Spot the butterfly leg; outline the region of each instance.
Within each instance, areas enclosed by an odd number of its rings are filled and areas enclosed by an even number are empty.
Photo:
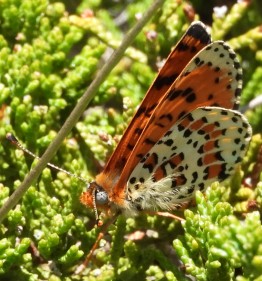
[[[155,215],[164,217],[169,218],[171,218],[178,221],[184,221],[184,219],[180,217],[168,212],[164,212],[156,211],[157,212],[151,211],[146,211],[145,213],[152,216]]]
[[[118,217],[119,213],[117,213],[111,218],[103,225],[100,227],[101,231],[100,231],[96,240],[91,249],[86,257],[85,261],[79,266],[77,268],[75,271],[75,274],[81,274],[83,271],[88,265],[91,260],[95,250],[99,247],[99,243],[103,237],[104,237],[107,232],[107,231],[110,226],[110,225],[114,223]]]

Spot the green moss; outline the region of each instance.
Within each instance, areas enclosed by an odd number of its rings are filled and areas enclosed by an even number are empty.
[[[93,210],[85,208],[79,203],[79,196],[86,187],[84,183],[63,173],[46,168],[39,179],[30,188],[20,202],[9,213],[0,228],[0,280],[104,280],[186,280],[187,273],[199,280],[259,280],[261,273],[261,225],[258,212],[249,213],[249,202],[256,202],[256,208],[260,211],[262,199],[261,176],[257,185],[250,188],[243,184],[243,180],[253,176],[253,169],[259,160],[258,156],[261,143],[261,135],[255,135],[242,165],[231,180],[221,185],[214,184],[205,197],[197,193],[197,207],[185,212],[185,220],[182,224],[169,218],[144,214],[134,219],[120,217],[104,236],[82,276],[75,272],[95,242],[100,230],[94,227],[95,221]],[[108,57],[107,51],[118,47],[125,32],[135,24],[137,16],[145,11],[151,1],[130,2],[122,1],[109,4],[104,1],[83,1],[79,4],[73,1],[56,2],[44,0],[18,0],[0,2],[0,162],[0,206],[14,192],[36,162],[5,140],[6,132],[13,132],[25,146],[38,155],[42,154],[53,139],[69,114]],[[139,35],[122,60],[101,86],[92,103],[53,159],[53,163],[85,178],[87,182],[93,180],[111,154],[132,117],[134,112],[155,76],[158,62],[167,56],[171,48],[179,39],[189,25],[188,3],[180,1],[166,1],[163,7]],[[261,33],[258,27],[261,23],[260,4],[258,0],[249,4],[243,2],[233,5],[221,19],[213,15],[212,34],[215,39],[227,40],[238,53],[244,69],[244,88],[242,96],[242,107],[261,93]],[[255,131],[259,132],[262,125],[261,107],[245,112]],[[206,5],[198,1],[194,6],[201,15],[205,11]],[[119,13],[127,17],[123,25],[116,23],[115,19]],[[177,215],[184,216],[181,210]]]
[[[262,228],[260,221],[260,216],[258,212],[254,212],[247,215],[246,220],[242,221],[238,220],[233,214],[233,208],[227,203],[223,202],[219,202],[219,185],[213,185],[213,189],[209,189],[206,193],[207,199],[200,193],[197,194],[197,213],[195,214],[188,210],[185,213],[186,220],[183,224],[186,234],[181,240],[175,239],[174,246],[178,254],[186,266],[186,272],[194,276],[199,280],[231,280],[235,274],[235,270],[241,268],[242,275],[251,278],[253,280],[261,274],[260,269],[254,267],[252,263],[259,260],[260,250]]]

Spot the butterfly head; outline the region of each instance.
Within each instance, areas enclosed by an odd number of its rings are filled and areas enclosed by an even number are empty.
[[[82,193],[80,199],[81,203],[89,207],[94,209],[97,222],[97,226],[101,226],[102,221],[99,218],[97,208],[108,210],[109,206],[108,207],[109,200],[107,192],[100,186],[94,181],[87,185],[87,191]]]

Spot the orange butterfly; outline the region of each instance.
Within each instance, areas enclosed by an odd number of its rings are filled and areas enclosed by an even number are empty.
[[[237,111],[231,109],[237,109],[239,102],[239,97],[242,85],[242,70],[234,52],[227,44],[222,41],[211,42],[211,38],[204,25],[200,22],[193,22],[185,34],[173,50],[150,88],[113,154],[104,169],[88,187],[86,192],[82,194],[80,199],[83,204],[94,208],[98,220],[97,207],[111,214],[120,212],[132,216],[144,210],[172,210],[191,199],[197,190],[203,191],[214,181],[224,181],[234,170],[235,165],[241,161],[244,155],[252,134],[251,128],[245,117]]]

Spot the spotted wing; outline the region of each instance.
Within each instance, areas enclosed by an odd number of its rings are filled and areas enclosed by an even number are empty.
[[[171,209],[175,208],[179,203],[187,201],[192,197],[196,190],[203,190],[214,181],[221,181],[228,177],[233,171],[236,164],[242,160],[251,137],[251,128],[247,120],[243,115],[236,111],[214,107],[201,107],[187,114],[168,130],[165,134],[150,150],[140,161],[132,172],[128,181],[127,188],[127,196],[132,203],[139,209],[153,209],[151,208]]]
[[[116,149],[106,165],[103,172],[105,174],[110,173],[114,170],[118,170],[121,172],[135,145],[140,135],[154,110],[158,105],[159,101],[164,95],[168,89],[182,71],[187,64],[192,58],[195,55],[203,48],[211,42],[211,38],[204,25],[200,22],[193,22],[185,34],[170,54],[161,70],[148,91],[139,108],[121,139]]]
[[[231,109],[238,106],[238,98],[241,90],[242,82],[242,70],[234,52],[227,44],[221,41],[217,41],[210,44],[198,53],[185,68],[175,81],[162,99],[149,120],[134,148],[123,170],[119,179],[114,188],[115,197],[120,194],[127,181],[131,173],[139,162],[146,154],[157,142],[174,124],[178,120],[190,112],[201,106],[214,106]]]

